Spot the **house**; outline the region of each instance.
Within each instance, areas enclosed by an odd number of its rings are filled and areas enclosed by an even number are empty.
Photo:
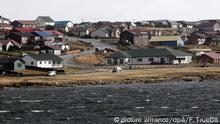
[[[176,22],[178,23],[178,28],[183,28],[192,29],[196,26],[196,22],[184,21],[180,21]]]
[[[181,51],[173,49],[167,48],[146,48],[142,49],[134,49],[126,51],[122,51],[116,52],[112,54],[106,58],[106,64],[109,65],[125,65],[123,64],[132,65],[141,65],[160,64],[184,64],[191,63],[192,61],[192,55],[188,53]]]
[[[121,29],[117,27],[111,27],[106,29],[109,33],[111,38],[120,38]]]
[[[8,19],[2,16],[0,16],[0,23],[9,24],[10,24],[10,19]]]
[[[62,62],[63,60],[59,57],[55,55],[51,54],[38,54],[30,53],[28,54],[21,59],[25,62],[25,64],[27,67],[38,68],[52,69],[53,67],[53,69],[58,68],[62,68],[63,66]]]
[[[4,23],[0,23],[0,31],[8,31],[12,30],[12,26],[10,24]]]
[[[184,40],[180,37],[182,36],[152,36],[150,40],[149,41],[151,46],[167,46],[176,47],[180,47],[184,46]]]
[[[36,26],[33,20],[16,20],[12,22],[11,25],[15,27],[13,28],[35,28]]]
[[[200,45],[201,45],[205,44],[208,39],[208,36],[206,34],[198,33],[193,33],[187,36],[188,42],[190,44],[192,44],[197,45],[195,44]]]
[[[70,44],[69,44],[65,42],[55,42],[51,45],[54,46],[58,46],[61,50],[62,51],[69,51],[71,49]]]
[[[69,32],[69,34],[77,37],[83,37],[91,35],[90,34],[90,32],[88,28],[86,27],[74,27],[76,28],[72,28]]]
[[[136,46],[142,46],[140,47],[149,46],[149,38],[152,36],[159,36],[163,33],[159,30],[155,29],[135,29],[131,30],[125,31],[120,34],[120,39],[119,44],[122,45],[127,45],[132,44]]]
[[[22,59],[13,57],[0,57],[0,70],[11,71],[18,71],[25,70],[25,63]]]
[[[47,32],[45,31],[38,31],[31,33],[35,35],[35,41],[39,42],[40,44],[40,45],[44,46],[45,45],[51,45],[54,41],[56,39]]]
[[[55,22],[51,17],[47,16],[38,16],[40,17],[36,17],[38,18],[34,21],[37,27],[41,29],[45,29],[46,26],[54,26]]]
[[[216,20],[203,20],[199,22],[198,26],[197,26],[200,31],[220,31],[220,21]]]
[[[148,46],[149,36],[148,32],[145,30],[141,30],[137,29],[139,30],[133,30],[125,31],[120,34],[120,39],[119,44],[122,45],[130,45],[132,44],[136,46]]]
[[[61,48],[58,46],[43,46],[40,51],[40,53],[49,54],[53,54],[59,56],[61,55]]]
[[[81,27],[88,28],[93,26],[93,23],[89,22],[83,22],[79,24],[77,24],[77,27]]]
[[[100,28],[91,33],[91,37],[94,38],[108,38],[112,35],[105,29],[107,28]]]
[[[26,32],[25,33],[21,32],[12,32],[14,33],[10,33],[8,37],[13,40],[22,45],[24,45],[28,43],[29,42],[30,43],[35,41],[34,37],[35,37],[32,33]]]
[[[55,37],[55,40],[63,40],[64,36],[61,32],[54,30],[44,30],[47,32],[52,36]]]
[[[177,29],[178,27],[178,23],[175,21],[171,21],[169,20],[168,22],[170,26],[170,28]]]
[[[21,48],[21,44],[20,44],[13,40],[0,40],[0,45],[2,48],[1,47],[2,51],[9,51],[9,50],[14,48],[19,49]]]
[[[127,45],[134,44],[134,34],[132,32],[128,31],[124,31],[120,34],[120,38],[119,43],[121,45]]]
[[[202,54],[200,58],[200,62],[203,63],[219,64],[220,64],[220,54],[218,53],[204,53],[206,54]]]
[[[73,29],[73,24],[74,26],[73,22],[69,21],[56,21],[54,25],[54,29],[59,31],[68,32],[69,32],[72,27]]]
[[[122,33],[122,31],[131,30],[135,27],[137,26],[133,23],[131,22],[114,22],[108,25],[115,28],[119,28]]]
[[[170,28],[170,24],[169,24],[168,20],[154,20],[150,21],[147,21],[149,24],[150,25],[153,27],[162,28]]]

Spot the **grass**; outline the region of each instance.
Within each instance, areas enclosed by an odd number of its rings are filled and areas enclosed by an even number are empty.
[[[75,58],[74,59],[73,61],[80,64],[93,65],[100,63],[102,63],[104,60],[104,56],[100,55],[93,54],[89,55],[86,55]]]
[[[202,68],[191,67],[187,68],[169,68],[155,69],[133,70],[124,70],[121,72],[116,73],[112,73],[111,70],[106,70],[105,72],[101,72],[82,74],[68,75],[64,75],[52,77],[24,77],[20,78],[12,77],[0,77],[0,86],[10,86],[15,84],[18,85],[26,83],[31,84],[47,86],[48,85],[56,85],[61,86],[65,84],[87,85],[86,81],[87,82],[92,82],[93,85],[94,81],[96,85],[100,83],[100,84],[119,83],[120,83],[126,80],[141,81],[139,80],[148,81],[162,81],[180,79],[187,79],[192,77],[203,76],[215,75],[220,76],[220,67],[214,67]],[[213,78],[215,77],[210,77]]]
[[[22,55],[20,52],[8,52],[0,51],[0,56],[17,56],[18,57]]]

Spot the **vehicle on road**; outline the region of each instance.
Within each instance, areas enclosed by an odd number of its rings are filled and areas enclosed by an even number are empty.
[[[56,76],[56,71],[48,71],[47,77],[48,76]]]
[[[112,70],[112,73],[116,73],[117,72],[122,71],[122,68],[118,66],[116,68],[115,66]]]

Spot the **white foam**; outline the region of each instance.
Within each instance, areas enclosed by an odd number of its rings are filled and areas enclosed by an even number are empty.
[[[11,111],[5,110],[0,110],[0,113],[9,113]]]
[[[31,110],[32,113],[40,113],[45,112],[45,110]]]
[[[97,100],[97,103],[101,103],[103,102],[99,100],[98,102]]]
[[[194,107],[191,107],[191,109],[198,109],[200,107],[196,106],[192,106]]]
[[[25,103],[36,103],[44,101],[42,100],[21,100],[18,102]]]
[[[167,106],[163,106],[160,108],[165,109],[169,109],[169,107]]]
[[[146,107],[141,106],[139,107],[135,107],[135,109],[144,109]]]

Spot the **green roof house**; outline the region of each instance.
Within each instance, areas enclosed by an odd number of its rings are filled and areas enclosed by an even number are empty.
[[[144,49],[135,49],[126,51],[122,51],[116,52],[107,57],[106,58],[106,63],[109,65],[122,65],[126,64],[131,65],[141,65],[160,64],[182,64],[191,63],[192,61],[192,55],[188,53],[179,50],[168,48],[146,48]]]

